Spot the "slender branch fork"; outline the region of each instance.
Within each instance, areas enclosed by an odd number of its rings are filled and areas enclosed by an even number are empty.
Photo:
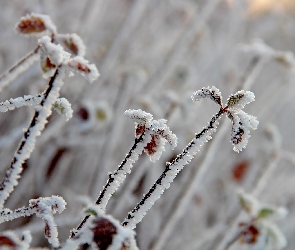
[[[160,189],[160,193],[163,193],[165,189],[169,188],[170,184],[168,186],[166,179],[169,179],[170,183],[187,163],[188,164],[193,157],[198,151],[193,149],[196,145],[197,141],[204,137],[209,131],[215,132],[219,120],[223,114],[227,112],[227,107],[223,108],[221,107],[218,113],[214,115],[209,123],[200,133],[196,134],[194,138],[186,147],[171,163],[167,163],[164,171],[147,193],[143,198],[132,211],[129,212],[127,217],[121,225],[135,228],[136,224],[141,221],[145,214],[147,210],[149,210],[155,201],[160,197],[158,192],[154,192]],[[140,210],[144,210],[139,214]],[[206,139],[211,139],[207,137]]]

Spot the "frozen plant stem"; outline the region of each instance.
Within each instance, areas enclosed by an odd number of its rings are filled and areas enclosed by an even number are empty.
[[[166,120],[162,119],[158,120],[154,120],[152,115],[141,110],[130,110],[126,110],[124,114],[128,117],[134,120],[136,125],[135,134],[136,137],[135,142],[131,149],[122,162],[119,167],[114,173],[109,175],[108,181],[96,202],[96,203],[101,209],[105,210],[107,204],[113,193],[117,190],[120,185],[126,179],[126,174],[131,172],[132,165],[138,160],[139,155],[143,152],[150,156],[150,160],[153,162],[159,159],[163,151],[165,150],[164,145],[168,142],[173,150],[177,144],[177,138],[175,134],[173,134],[166,124]],[[76,231],[71,233],[72,238],[77,232],[77,230],[81,229],[83,225],[89,217],[86,216]]]
[[[30,52],[14,65],[4,73],[1,75],[0,76],[0,91],[1,91],[3,87],[4,87],[17,77],[20,74],[26,70],[32,63],[38,59],[38,53],[39,47],[38,45],[35,49]]]
[[[101,209],[105,210],[107,204],[112,195],[124,181],[126,177],[126,174],[131,172],[131,169],[133,165],[138,158],[139,154],[140,155],[147,143],[146,137],[150,137],[150,134],[147,132],[141,134],[139,138],[136,138],[134,143],[128,154],[127,154],[125,158],[119,166],[117,170],[112,174],[109,174],[109,177],[106,184],[100,194],[95,204],[100,206]],[[77,228],[77,230],[80,230],[86,222],[89,219],[90,215],[87,215],[80,224]],[[72,231],[71,233],[71,237],[75,236],[76,232]]]
[[[121,225],[134,229],[154,203],[164,193],[165,189],[168,189],[176,176],[193,158],[203,145],[211,139],[211,136],[216,130],[220,118],[225,112],[232,123],[232,130],[231,141],[234,146],[234,151],[238,152],[246,147],[250,134],[250,129],[256,129],[258,125],[257,118],[242,111],[245,105],[255,100],[255,95],[251,92],[242,90],[230,96],[227,100],[227,104],[223,107],[221,93],[214,85],[212,88],[208,87],[195,92],[192,97],[193,101],[195,101],[206,98],[210,99],[220,106],[220,109],[218,113],[212,117],[209,123],[200,133],[196,134],[194,138],[178,156],[170,163],[166,163],[166,168],[162,174],[144,197],[133,210],[129,212],[127,217]]]
[[[47,89],[45,90],[43,99],[37,107],[33,118],[28,128],[24,133],[23,137],[17,150],[11,162],[10,166],[2,180],[0,186],[0,208],[2,209],[5,201],[10,195],[14,188],[17,184],[23,169],[22,165],[30,156],[35,146],[35,141],[37,136],[39,136],[44,127],[47,122],[47,118],[51,113],[51,109],[53,104],[57,99],[59,94],[59,90],[62,85],[62,79],[64,74],[62,69],[57,69],[54,74],[50,79]]]
[[[199,151],[201,146],[206,142],[211,139],[211,135],[215,132],[220,118],[227,110],[221,108],[218,113],[214,115],[209,123],[200,133],[196,134],[194,138],[186,147],[171,163],[167,163],[165,170],[141,201],[137,205],[131,212],[129,212],[127,217],[122,224],[123,225],[131,228],[135,228],[137,223],[139,223],[145,215],[147,211],[151,208],[155,201],[160,198],[160,196],[164,191],[165,189],[169,188],[171,183],[179,172],[183,169],[183,167],[189,163],[195,154]]]
[[[189,203],[192,199],[194,192],[195,188],[198,186],[210,169],[212,162],[220,144],[224,137],[228,128],[227,123],[221,123],[217,134],[213,142],[209,146],[206,150],[206,156],[202,161],[199,167],[190,169],[189,179],[188,177],[185,182],[186,184],[182,189],[178,197],[175,198],[175,205],[172,206],[172,209],[168,216],[169,220],[165,221],[159,232],[156,239],[151,246],[151,250],[157,250],[162,249],[165,243],[173,230],[180,219]],[[238,91],[238,89],[245,89],[249,90],[265,64],[265,60],[260,56],[255,56],[250,62],[243,77],[239,87],[235,87],[235,91]],[[199,249],[194,247],[193,249]]]

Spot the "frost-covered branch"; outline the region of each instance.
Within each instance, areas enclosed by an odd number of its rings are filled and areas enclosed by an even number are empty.
[[[34,106],[39,104],[43,96],[43,94],[39,94],[35,96],[27,95],[23,96],[25,97],[20,97],[12,99],[12,98],[3,102],[0,103],[0,112],[6,112],[10,110],[13,110],[20,107],[25,106]]]
[[[70,54],[64,51],[61,45],[57,45],[53,43],[53,39],[47,36],[43,36],[38,41],[38,51],[40,47],[40,54],[48,58],[50,65],[54,67],[54,72],[49,81],[47,88],[39,99],[41,99],[40,104],[35,106],[35,113],[29,126],[25,132],[18,148],[10,164],[10,166],[0,184],[0,208],[3,208],[4,203],[18,183],[18,180],[23,169],[22,165],[30,156],[35,146],[36,137],[40,135],[41,132],[44,128],[53,106],[55,104],[54,108],[60,113],[66,115],[67,119],[72,115],[72,111],[68,102],[64,99],[60,99],[57,101],[60,89],[63,83],[64,72],[66,68],[74,69],[83,75],[88,80],[91,82],[96,79],[99,75],[96,67],[81,57],[70,59]],[[56,29],[48,16],[36,14],[33,13],[22,18],[18,24],[16,29],[23,34],[42,34],[47,31],[52,35],[55,35]],[[38,98],[21,99],[17,99],[2,105],[8,108],[17,107],[22,104],[36,102]],[[67,64],[71,62],[72,68]]]
[[[214,86],[212,88],[208,87],[195,92],[192,96],[193,101],[195,101],[206,98],[210,99],[219,105],[220,109],[218,113],[212,117],[209,123],[200,133],[196,134],[194,138],[178,156],[170,163],[166,163],[166,167],[164,171],[147,193],[134,209],[129,212],[127,217],[122,224],[124,226],[135,228],[136,224],[140,222],[147,212],[153,205],[156,200],[160,198],[164,191],[169,188],[174,179],[177,175],[192,159],[204,144],[211,139],[212,134],[217,131],[218,121],[224,113],[231,114],[237,112],[247,104],[254,100],[254,95],[250,92],[246,92],[240,91],[233,95],[229,98],[226,106],[224,107],[222,103],[222,99],[220,91]],[[255,129],[259,122],[247,122],[249,115],[243,112],[241,115],[244,123],[240,122],[240,131],[247,131],[248,133],[248,127]],[[241,135],[242,132],[238,135],[234,134],[234,136],[240,139],[239,141],[233,141],[235,151],[238,151],[245,147],[248,141],[248,137]],[[256,121],[256,118],[251,116],[252,119]]]
[[[47,210],[47,207],[54,215],[56,212],[61,213],[65,208],[66,203],[63,198],[59,196],[53,196],[46,198],[42,197],[37,199],[30,200],[29,202],[29,206],[27,207],[23,207],[13,210],[7,209],[3,209],[0,213],[0,223],[13,220],[21,217],[30,216],[34,214],[42,213],[43,209]]]
[[[35,49],[30,52],[4,73],[1,75],[0,76],[0,91],[1,91],[3,87],[4,87],[12,81],[19,75],[23,72],[27,70],[33,63],[34,61],[38,60],[38,53],[39,47],[38,45]]]
[[[36,106],[36,110],[33,118],[28,128],[24,133],[23,137],[19,146],[11,162],[10,166],[1,182],[0,187],[0,207],[2,208],[5,201],[18,183],[18,180],[23,169],[22,165],[30,156],[35,146],[36,137],[40,134],[44,127],[47,122],[47,118],[51,113],[51,109],[59,94],[59,90],[63,83],[64,70],[59,68],[51,78],[42,100],[38,106]]]
[[[136,129],[135,132],[136,139],[132,147],[116,171],[112,174],[110,174],[107,182],[100,194],[96,202],[96,203],[101,209],[105,210],[107,204],[109,200],[114,193],[124,181],[127,173],[130,173],[134,163],[137,161],[142,152],[145,152],[149,155],[152,162],[159,159],[162,153],[165,149],[164,146],[167,141],[173,149],[177,144],[177,140],[176,136],[172,133],[165,123],[166,123],[166,120],[153,120],[153,116],[150,114],[141,110],[128,110],[124,112],[126,116],[134,120]],[[76,230],[80,230],[86,221],[88,220],[89,216],[86,216]],[[72,233],[72,237],[77,233],[73,231]]]
[[[44,95],[45,94],[41,93],[35,96],[27,95],[23,97],[19,97],[14,99],[10,99],[0,103],[0,112],[6,112],[10,110],[13,110],[20,107],[27,106],[34,106],[38,105],[41,101]],[[53,103],[53,107],[60,115],[64,115],[68,121],[72,116],[73,112],[73,111],[69,102],[66,98],[58,98],[54,104]]]
[[[8,209],[4,209],[0,214],[0,223],[5,221],[9,221],[20,217],[29,216],[35,214],[43,220],[45,224],[45,235],[49,242],[54,248],[59,246],[58,234],[56,225],[54,221],[53,216],[56,212],[61,213],[65,209],[66,203],[62,197],[56,196],[51,197],[45,198],[42,197],[37,199],[33,199],[29,201],[29,206],[20,208],[13,211]]]

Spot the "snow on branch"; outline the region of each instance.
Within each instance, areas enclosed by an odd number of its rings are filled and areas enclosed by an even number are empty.
[[[8,209],[2,210],[0,214],[0,223],[22,217],[29,216],[35,214],[43,220],[45,224],[45,235],[49,242],[54,248],[59,246],[58,234],[56,225],[54,221],[53,216],[56,212],[61,213],[65,209],[66,203],[62,197],[58,196],[52,196],[47,198],[41,197],[37,199],[33,199],[29,201],[29,206],[20,208],[13,211]]]
[[[238,112],[228,112],[228,116],[231,120],[233,124],[232,128],[231,141],[234,146],[234,151],[238,152],[240,151],[247,146],[248,140],[251,136],[250,135],[250,129],[254,129],[253,130],[257,129],[259,123],[256,117],[250,115],[246,113],[241,110],[236,111]]]
[[[68,60],[67,65],[71,71],[72,70],[73,70],[79,73],[87,80],[91,83],[99,77],[99,73],[95,65],[93,64],[89,64],[89,62],[87,60],[80,56],[77,56]]]
[[[59,43],[69,52],[74,55],[83,57],[85,54],[86,48],[80,36],[79,36],[75,33],[71,34],[56,34],[55,38],[57,41]]]
[[[72,110],[70,102],[65,98],[58,98],[54,104],[53,105],[54,110],[61,115],[65,116],[65,117],[67,121],[72,118],[73,114],[73,110]]]
[[[0,213],[0,223],[1,223],[22,217],[29,216],[36,214],[40,217],[42,213],[46,213],[43,211],[50,211],[50,213],[55,214],[56,212],[61,213],[65,208],[66,203],[62,197],[58,196],[53,196],[45,198],[43,197],[37,199],[33,199],[29,201],[29,206],[27,207],[23,207],[13,210],[7,209],[3,209]]]
[[[166,163],[166,167],[164,171],[155,183],[148,192],[132,211],[129,212],[127,217],[124,221],[122,225],[131,228],[135,228],[136,224],[140,222],[147,212],[153,205],[156,200],[158,200],[165,190],[169,188],[174,179],[177,175],[183,168],[186,165],[191,161],[194,156],[207,141],[211,139],[211,135],[215,132],[218,124],[218,121],[223,113],[221,109],[211,120],[209,124],[198,134],[196,134],[194,138],[178,156],[170,163]]]
[[[64,52],[63,47],[59,44],[55,45],[57,44],[52,43],[52,39],[48,36],[44,36],[37,40],[39,45],[42,49],[48,56],[50,60],[51,63],[56,66],[60,65],[63,61],[64,57]]]
[[[140,222],[147,212],[153,205],[155,201],[159,199],[166,189],[168,189],[176,176],[183,169],[185,165],[189,164],[193,157],[199,152],[201,147],[212,138],[212,134],[216,131],[220,119],[223,114],[233,114],[239,118],[238,124],[241,126],[238,129],[233,125],[235,132],[240,128],[246,132],[245,136],[241,136],[241,140],[236,143],[234,149],[240,150],[246,146],[249,136],[249,128],[257,128],[258,122],[255,117],[249,115],[237,108],[241,108],[252,100],[253,94],[246,92],[237,92],[243,94],[243,96],[238,97],[233,107],[226,106],[224,107],[222,103],[222,99],[220,91],[215,87],[207,87],[195,92],[192,96],[193,101],[199,100],[203,98],[208,98],[212,100],[220,106],[219,112],[213,116],[207,126],[199,133],[197,133],[190,143],[185,148],[172,162],[167,162],[165,170],[150,189],[144,196],[134,209],[129,212],[127,217],[121,225],[134,229],[139,222]],[[163,126],[162,121],[156,121],[162,126]],[[140,127],[145,126],[139,124]]]
[[[152,120],[153,116],[149,113],[145,112],[141,110],[127,110],[124,114],[128,117],[134,120],[136,125],[136,136],[134,144],[125,158],[114,173],[110,174],[107,182],[100,194],[96,202],[96,203],[101,209],[105,210],[108,202],[111,197],[123,182],[125,179],[127,173],[130,173],[134,163],[136,162],[143,151],[147,153],[150,157],[151,161],[158,160],[164,150],[164,146],[167,141],[173,149],[177,144],[177,138],[175,134],[173,134],[166,124],[166,120],[163,119],[159,120]],[[81,229],[84,224],[88,220],[89,216],[86,216],[79,226],[78,226],[77,230]],[[76,232],[72,231],[72,236],[74,236]]]
[[[177,143],[177,139],[176,135],[172,132],[166,124],[167,121],[163,119],[159,119],[161,120],[154,120],[151,124],[151,130],[152,132],[151,136],[151,140],[144,148],[144,152],[148,155],[150,156],[150,161],[154,162],[159,159],[165,149],[164,147],[167,141],[168,142],[173,150],[176,147]]]
[[[18,108],[24,106],[34,106],[40,103],[41,100],[43,96],[43,94],[38,94],[37,96],[25,95],[24,97],[20,97],[13,99],[12,98],[3,102],[0,103],[0,112],[6,112],[9,110],[13,110],[16,108]]]
[[[200,90],[197,91],[193,93],[192,98],[193,101],[198,101],[204,98],[206,98],[210,99],[216,103],[221,106],[222,104],[222,99],[221,92],[214,86],[212,87],[205,87]]]
[[[27,35],[38,35],[43,34],[46,32],[50,32],[48,33],[52,34],[56,33],[56,28],[55,26],[48,15],[37,14],[35,13],[30,13],[32,14],[28,14],[20,19],[20,20],[16,25],[16,31],[22,34]]]
[[[2,88],[9,84],[12,81],[19,75],[23,72],[27,70],[37,59],[38,61],[38,54],[39,46],[37,46],[34,50],[30,52],[9,69],[1,75],[0,76],[0,90],[1,92]]]
[[[138,248],[134,239],[135,233],[134,231],[128,228],[122,227],[119,222],[109,215],[106,215],[103,210],[100,209],[99,206],[95,205],[86,210],[87,213],[92,215],[85,225],[75,236],[68,240],[62,248],[64,250],[70,250],[75,249],[80,246],[87,244],[93,249],[120,250],[124,249],[137,250]]]
[[[14,99],[10,99],[0,103],[0,112],[6,112],[10,110],[13,110],[20,107],[27,106],[35,106],[39,104],[44,96],[44,95],[45,94],[41,93],[35,96],[27,95],[23,97],[19,97]],[[71,105],[67,99],[65,98],[58,98],[54,104],[53,105],[54,110],[60,114],[66,117],[66,121],[72,118],[73,112]]]
[[[22,171],[22,165],[25,160],[29,158],[35,146],[36,137],[40,134],[44,127],[47,122],[47,117],[51,114],[51,110],[54,103],[57,99],[59,94],[59,90],[63,83],[64,70],[61,68],[55,72],[54,76],[52,76],[50,80],[47,88],[41,101],[39,105],[36,106],[36,110],[33,118],[28,128],[24,133],[24,135],[16,152],[11,162],[10,166],[2,180],[0,186],[0,208],[2,208],[5,201],[18,183],[18,180]]]
[[[149,113],[146,112],[139,109],[140,110],[133,110],[129,109],[124,112],[124,115],[135,121],[137,127],[137,124],[142,125],[144,125],[149,126],[153,119],[153,116]],[[139,131],[138,133],[140,133]]]
[[[247,147],[248,140],[250,137],[250,129],[254,130],[257,129],[259,123],[256,117],[248,114],[241,110],[246,105],[254,101],[256,96],[251,92],[242,90],[230,96],[227,100],[227,104],[226,108],[228,117],[232,122],[233,126],[232,127],[231,141],[234,146],[234,151],[238,152]]]
[[[227,105],[229,109],[243,109],[245,106],[246,105],[254,101],[255,101],[255,95],[250,91],[246,91],[242,90],[232,95],[227,99]]]

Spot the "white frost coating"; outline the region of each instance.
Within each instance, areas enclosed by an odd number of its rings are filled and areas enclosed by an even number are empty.
[[[49,243],[54,247],[58,247],[59,245],[58,234],[57,227],[54,221],[53,214],[57,213],[56,212],[60,213],[65,209],[66,203],[64,199],[62,197],[58,196],[52,196],[52,197],[33,199],[29,202],[30,206],[32,206],[36,207],[36,216],[40,217],[44,222],[45,224],[45,236],[48,240]]]
[[[149,155],[152,162],[158,160],[164,150],[164,146],[167,140],[173,149],[177,144],[177,138],[175,134],[173,134],[166,124],[167,121],[163,119],[157,120],[152,120],[153,116],[150,114],[141,110],[127,110],[124,114],[134,120],[136,124],[144,125],[144,130],[136,138],[140,141],[136,141],[134,145],[130,151],[126,156],[124,160],[119,167],[114,173],[110,175],[108,181],[100,195],[97,201],[97,203],[104,211],[106,207],[109,200],[113,194],[124,181],[127,173],[130,173],[134,163],[138,160],[139,155],[144,151]]]
[[[134,163],[138,160],[139,156],[143,153],[144,148],[151,139],[150,131],[146,131],[143,137],[143,140],[137,143],[135,149],[130,151],[129,154],[130,156],[127,155],[125,158],[126,161],[125,164],[121,164],[117,170],[110,176],[113,180],[111,182],[110,179],[109,179],[102,192],[104,192],[104,193],[99,203],[99,207],[104,210],[105,210],[108,202],[111,197],[116,191],[126,178],[126,174],[131,172]]]
[[[67,121],[72,118],[73,114],[73,109],[72,111],[71,105],[67,99],[65,98],[60,98],[54,103],[53,107],[55,111],[61,115],[65,116]]]
[[[75,33],[71,33],[73,34],[57,34],[55,38],[56,38],[61,45],[65,48],[66,48],[75,55],[83,57],[85,55],[86,49],[85,45],[84,45],[83,41],[80,36]]]
[[[89,64],[88,60],[87,60],[80,56],[77,56],[68,60],[67,65],[70,70],[74,70],[79,73],[87,80],[91,83],[99,77],[99,73],[96,66],[93,64]]]
[[[18,108],[24,106],[30,106],[39,104],[43,96],[43,94],[38,94],[37,96],[25,95],[24,97],[20,97],[13,99],[12,98],[3,102],[0,103],[0,112],[5,112],[9,110],[13,110],[16,108]]]
[[[206,98],[210,99],[219,105],[222,105],[222,99],[221,92],[214,86],[210,87],[205,87],[200,90],[197,91],[193,93],[193,94],[191,97],[193,101],[198,101],[202,99]]]
[[[37,199],[33,199],[29,201],[29,206],[27,207],[23,207],[13,210],[7,209],[3,209],[0,213],[0,223],[2,223],[6,221],[10,221],[21,217],[30,216],[34,214],[40,215],[44,213],[44,211],[46,212],[50,212],[51,214],[55,214],[56,212],[61,213],[65,208],[66,203],[62,197],[57,196],[54,196],[50,197],[46,197],[48,198],[41,197]]]
[[[44,96],[43,92],[42,94],[38,94],[37,96],[26,95],[23,97],[19,97],[14,99],[10,99],[0,103],[0,112],[6,112],[9,110],[13,110],[20,107],[27,106],[35,106],[39,104]],[[70,104],[67,99],[63,98],[58,98],[56,102],[54,103],[53,108],[61,115],[65,116],[68,121],[71,117],[72,119],[73,111]]]
[[[243,148],[246,148],[248,141],[251,136],[250,133],[250,129],[255,130],[256,130],[259,124],[259,122],[256,117],[250,115],[241,110],[238,110],[234,112],[228,112],[233,124],[232,128],[231,141],[234,146],[233,150],[237,152],[242,151]]]
[[[154,133],[161,135],[170,145],[173,150],[177,145],[177,136],[173,133],[172,132],[166,124],[167,120],[163,119],[158,119],[160,120],[154,120],[152,123],[151,128]]]
[[[38,61],[38,54],[35,52],[38,50],[35,50],[29,53],[12,67],[12,68],[8,70],[0,76],[0,90],[1,92],[2,88],[9,84],[12,81],[19,75],[23,72],[27,70],[37,59]]]
[[[61,45],[59,44],[57,44],[57,45],[51,42],[51,38],[48,36],[44,36],[37,40],[39,45],[48,56],[52,64],[56,65],[57,66],[61,64],[63,62],[64,56],[63,57],[64,51]]]
[[[166,170],[169,166],[169,169],[165,171],[158,180],[151,188],[142,200],[141,204],[136,206],[132,211],[128,213],[128,217],[124,220],[123,225],[129,228],[134,229],[139,222],[140,222],[147,212],[153,205],[156,200],[158,200],[165,190],[169,188],[174,179],[177,175],[192,159],[200,149],[211,137],[211,136],[216,130],[218,123],[219,125],[218,121],[222,115],[218,114],[213,117],[215,118],[208,126],[204,128],[202,132],[196,135],[193,139],[177,158],[170,163],[167,163]],[[158,181],[161,177],[161,182]]]
[[[232,95],[228,98],[227,103],[229,110],[240,109],[244,108],[245,106],[246,105],[254,101],[255,101],[255,97],[254,92],[241,90]]]
[[[18,183],[17,179],[18,180],[22,171],[22,165],[24,161],[30,157],[30,155],[34,149],[36,141],[36,137],[40,134],[44,127],[47,122],[47,118],[51,113],[51,111],[53,104],[57,99],[59,95],[59,90],[63,83],[62,78],[63,80],[64,74],[63,68],[59,69],[54,81],[53,81],[51,90],[45,99],[45,97],[41,100],[43,101],[42,105],[36,105],[36,112],[37,116],[32,119],[35,119],[35,125],[29,127],[25,133],[27,134],[27,138],[23,137],[20,145],[14,156],[9,169],[6,172],[6,174],[2,181],[0,185],[0,209],[2,209],[5,201]]]
[[[150,126],[151,131],[152,129],[151,137],[152,135],[151,140],[144,149],[144,152],[148,154],[150,157],[150,161],[154,162],[160,158],[162,154],[165,149],[165,145],[167,141],[170,145],[173,150],[176,147],[177,143],[177,139],[176,135],[172,133],[172,132],[166,124],[167,121],[165,119],[161,119],[159,120],[153,120]]]
[[[111,245],[107,246],[107,250],[121,250],[123,245],[128,249],[133,250],[138,250],[134,237],[136,232],[128,228],[121,226],[119,222],[111,216],[105,214],[103,210],[98,207],[100,206],[95,205],[88,208],[97,214],[95,216],[91,216],[82,229],[77,233],[75,237],[68,240],[65,245],[62,249],[65,250],[72,249],[76,249],[74,248],[69,248],[74,246],[76,247],[80,244],[84,244],[87,243],[91,245],[92,249],[97,249],[97,245],[93,238],[95,232],[95,228],[98,224],[99,220],[102,219],[108,221],[112,225],[113,225],[115,229],[115,234],[111,235],[112,239]],[[114,233],[112,229],[110,233]],[[103,232],[107,234],[107,231]]]
[[[3,209],[0,214],[0,223],[1,223],[22,217],[33,215],[35,212],[36,214],[36,208],[32,207],[24,207],[17,209],[13,211],[9,209]]]
[[[50,244],[55,248],[59,247],[59,243],[58,236],[57,226],[52,215],[53,214],[42,214],[42,216],[40,216],[44,222],[45,224],[45,236]]]
[[[37,199],[31,199],[29,202],[30,206],[38,205],[38,213],[42,214],[44,210],[45,212],[50,211],[47,209],[50,209],[51,213],[54,214],[57,212],[60,213],[65,209],[66,203],[64,199],[60,196],[52,195],[54,196],[48,197],[41,197]]]
[[[53,23],[49,16],[47,15],[32,13],[30,14],[28,14],[20,19],[20,20],[16,25],[16,31],[22,34],[37,35],[43,34],[43,33],[48,31],[52,34],[56,33],[56,27]],[[34,21],[37,27],[39,26],[40,28],[40,21],[42,22],[42,26],[44,26],[45,30],[40,32],[36,32],[26,33],[22,32],[22,28],[21,28],[20,24],[24,23],[28,23],[28,21],[31,22],[30,27],[34,26]]]
[[[138,124],[143,125],[150,124],[152,122],[153,118],[152,114],[146,112],[141,110],[142,109],[135,110],[131,109],[124,111],[124,115],[135,121]]]

